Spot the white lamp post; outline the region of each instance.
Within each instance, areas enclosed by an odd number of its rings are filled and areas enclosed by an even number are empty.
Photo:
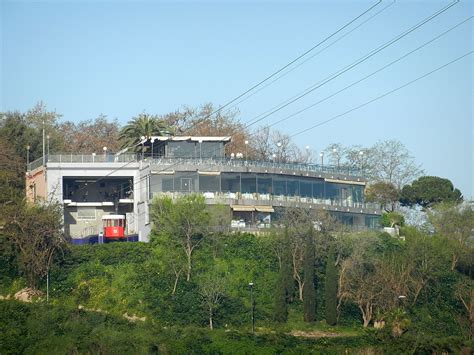
[[[106,161],[107,149],[107,147],[105,146],[103,147],[104,157],[104,163]]]
[[[320,152],[321,164],[321,168],[323,168],[324,164],[324,152],[322,151]]]
[[[249,282],[250,295],[251,299],[251,314],[252,330],[253,334],[255,331],[255,303],[253,297],[253,288],[254,284],[253,282]]]
[[[153,160],[154,152],[154,143],[156,139],[157,138],[152,138],[151,141],[151,157]]]
[[[245,159],[248,160],[248,147],[249,141],[247,140],[245,140],[244,144],[245,142],[246,154]]]
[[[31,149],[30,145],[28,145],[26,146],[27,152],[27,168],[29,164],[29,159],[30,147]]]

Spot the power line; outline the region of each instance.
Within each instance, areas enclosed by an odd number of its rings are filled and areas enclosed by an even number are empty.
[[[301,66],[338,42],[343,39],[356,30],[361,27],[368,22],[390,7],[395,4],[395,0],[394,0],[383,8],[368,18],[352,29],[341,36],[337,39],[326,46],[319,51],[302,61],[277,77],[262,87],[250,94],[235,103],[227,109],[229,110],[235,107],[274,83],[280,79]]]
[[[409,29],[387,42],[345,67],[306,89],[298,94],[284,101],[250,120],[247,127],[251,126],[259,122],[295,102],[309,94],[348,71],[372,57],[376,54],[405,37],[409,34],[446,11],[453,6],[459,3],[459,0],[454,0],[456,1],[439,10]]]
[[[391,66],[404,59],[415,52],[423,48],[442,37],[451,31],[455,29],[465,23],[471,20],[474,16],[471,16],[440,34],[428,41],[407,53],[393,61],[385,65],[377,70],[354,82],[346,86],[342,89],[308,106],[277,121],[267,126],[267,127],[271,127],[298,115],[337,95],[342,92],[352,87],[369,78]]]
[[[233,103],[261,85],[277,75],[308,54],[325,42],[339,33],[380,4],[383,0],[379,0],[378,2],[371,6],[360,14],[328,36],[309,49],[304,52],[288,63],[279,69],[245,91],[237,96],[207,115],[203,118],[196,122],[185,130],[189,130],[193,128],[205,120]]]
[[[346,115],[352,112],[368,105],[383,98],[404,88],[432,74],[456,62],[473,53],[474,51],[470,51],[463,55],[454,59],[451,61],[426,73],[423,75],[416,78],[404,84],[381,95],[342,113],[324,121],[300,131],[294,134],[290,135],[290,139],[291,138],[306,132],[322,125],[330,122],[336,119]]]

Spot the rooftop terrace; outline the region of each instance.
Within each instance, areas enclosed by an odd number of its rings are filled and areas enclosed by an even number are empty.
[[[171,169],[175,166],[183,166],[187,165],[200,167],[246,168],[270,169],[274,170],[297,171],[301,173],[314,173],[335,174],[363,178],[364,175],[362,170],[344,166],[337,166],[308,163],[292,163],[273,161],[267,161],[225,158],[207,158],[203,159],[195,158],[153,158],[146,156],[142,159],[141,154],[123,154],[119,155],[107,154],[55,154],[44,157],[46,164],[50,163],[79,164],[97,164],[112,163],[116,164],[118,169],[121,166],[136,161],[142,161],[154,166],[162,166],[167,169]],[[43,157],[28,164],[27,168],[28,172],[43,166]]]

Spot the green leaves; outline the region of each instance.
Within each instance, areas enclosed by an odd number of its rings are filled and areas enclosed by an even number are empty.
[[[401,191],[400,202],[404,205],[412,206],[417,204],[425,208],[430,207],[438,203],[447,202],[460,203],[463,199],[461,192],[456,188],[455,188],[450,180],[434,176],[422,176],[410,185],[405,185]]]

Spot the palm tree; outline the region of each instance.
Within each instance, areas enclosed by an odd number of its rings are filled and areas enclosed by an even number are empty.
[[[172,134],[172,128],[166,122],[155,115],[150,115],[145,113],[141,113],[130,121],[122,128],[119,135],[119,139],[121,142],[121,148],[123,149],[127,147],[131,148],[137,145],[140,141],[142,136],[143,137],[162,136]]]

